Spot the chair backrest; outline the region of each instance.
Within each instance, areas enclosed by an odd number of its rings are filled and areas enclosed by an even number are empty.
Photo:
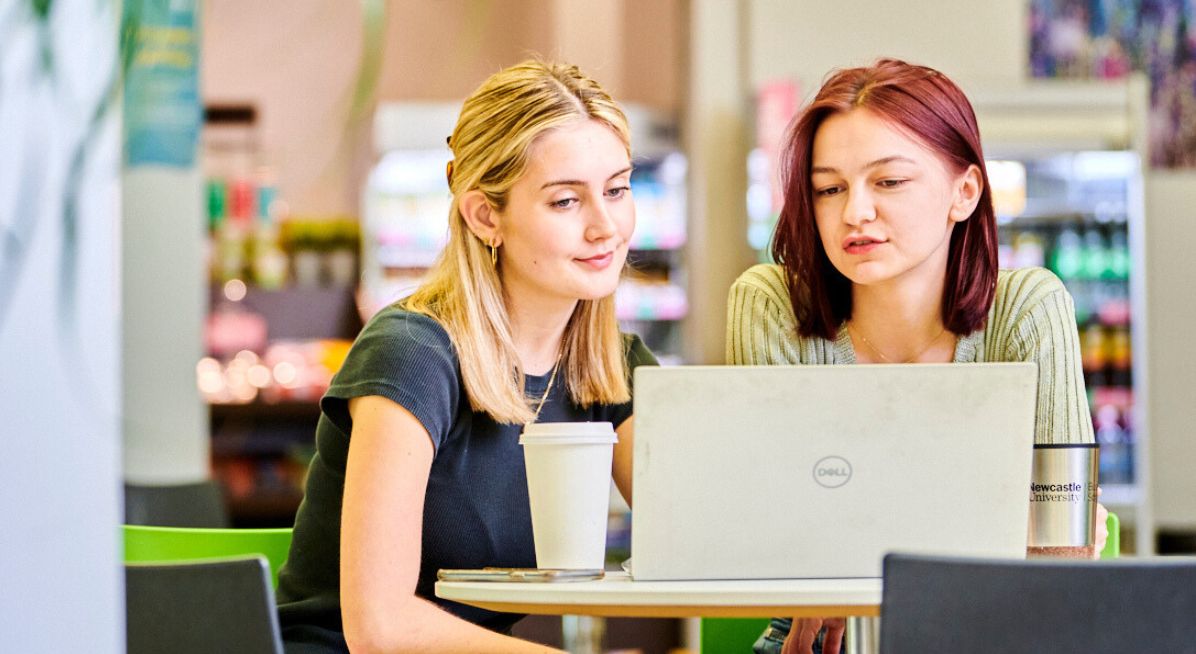
[[[125,525],[123,531],[126,562],[168,562],[254,554],[263,556],[268,562],[273,586],[276,586],[278,570],[286,560],[291,542],[292,532],[290,528],[251,529],[214,529],[157,527]]]
[[[278,619],[266,561],[262,556],[170,563],[126,563],[127,654],[208,654],[214,652],[235,652],[247,654],[283,654]]]
[[[700,630],[700,654],[729,654],[749,651],[769,623],[769,619],[751,618],[702,618]],[[1118,516],[1110,511],[1107,522],[1109,536],[1101,555],[1101,559],[1114,559],[1120,556],[1120,526]]]
[[[230,526],[222,490],[218,483],[211,479],[200,482],[174,485],[150,485],[124,484],[125,524],[183,527],[223,528]]]
[[[702,618],[700,630],[700,654],[729,654],[749,651],[769,623],[769,619],[751,618]],[[1101,555],[1101,559],[1114,559],[1120,557],[1120,525],[1118,516],[1110,511],[1107,522],[1109,536]]]
[[[1120,654],[1126,652],[1196,653],[1196,624],[1190,618],[1196,614],[1196,559],[1120,559],[1115,561],[955,559],[891,554],[885,558],[880,646],[882,654],[906,654],[945,651],[991,654],[1032,651],[1059,654]]]

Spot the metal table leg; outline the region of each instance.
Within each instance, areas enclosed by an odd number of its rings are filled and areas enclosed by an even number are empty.
[[[880,618],[876,617],[848,617],[846,624],[845,654],[878,654],[879,648]]]
[[[562,617],[562,626],[564,649],[572,654],[602,654],[605,631],[605,619],[601,617],[566,615]]]

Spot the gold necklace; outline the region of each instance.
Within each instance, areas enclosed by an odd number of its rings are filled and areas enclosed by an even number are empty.
[[[532,420],[528,424],[534,423],[536,422],[552,388],[560,363],[560,359],[559,355],[557,360],[553,367],[547,386],[538,404]]]
[[[885,363],[895,363],[883,354],[863,333],[858,331],[858,328],[853,329],[849,322],[848,329],[858,335],[865,345]],[[899,363],[912,363],[920,357],[947,332],[945,326],[942,330],[911,357]]]

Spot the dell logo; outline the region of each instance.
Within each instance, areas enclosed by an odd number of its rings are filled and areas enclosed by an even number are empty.
[[[813,477],[816,483],[827,488],[837,488],[847,483],[852,475],[852,469],[850,463],[841,456],[827,456],[816,462],[813,468]]]

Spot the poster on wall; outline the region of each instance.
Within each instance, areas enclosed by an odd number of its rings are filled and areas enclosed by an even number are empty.
[[[1150,80],[1149,155],[1152,166],[1167,168],[1196,168],[1196,0],[1030,0],[1030,72],[1035,77],[1117,79],[1133,71],[1142,71]]]
[[[125,166],[158,165],[189,168],[194,164],[202,117],[198,79],[199,37],[196,25],[196,0],[171,0],[167,3],[142,0],[124,0],[125,29],[134,32],[126,38],[129,45],[124,92]]]

